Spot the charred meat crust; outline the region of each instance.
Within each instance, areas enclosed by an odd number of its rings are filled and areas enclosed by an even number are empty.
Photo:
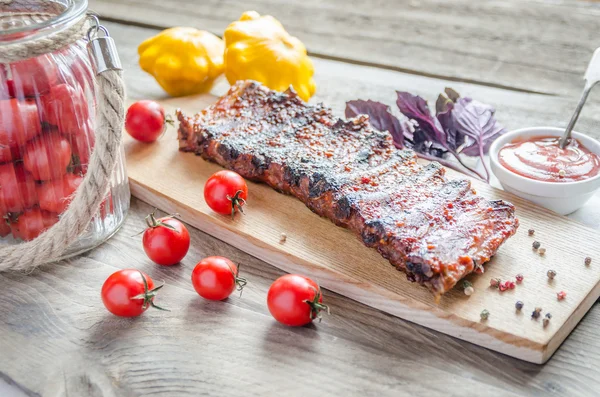
[[[398,269],[404,271],[409,279],[426,286],[438,296],[450,289],[462,278],[490,259],[502,243],[516,231],[518,224],[512,204],[502,201],[489,201],[474,194],[468,180],[446,180],[444,168],[435,162],[424,166],[418,164],[412,151],[395,149],[390,134],[372,129],[365,115],[346,121],[334,117],[329,109],[322,105],[310,106],[302,102],[293,91],[278,94],[252,81],[243,81],[235,84],[217,103],[191,118],[178,111],[180,150],[194,153],[237,172],[246,178],[268,184],[277,190],[297,197],[314,212],[354,232],[367,246],[375,248]]]

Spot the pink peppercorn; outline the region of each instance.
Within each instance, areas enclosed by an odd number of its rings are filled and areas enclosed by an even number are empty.
[[[493,288],[499,288],[499,287],[501,284],[501,280],[498,278],[492,278],[490,281],[490,286]]]
[[[565,291],[561,291],[557,293],[557,299],[560,301],[566,298],[567,293]]]
[[[516,276],[516,280],[517,284],[519,284],[523,281],[524,277],[522,274],[517,274]]]
[[[501,292],[503,292],[509,289],[514,289],[515,287],[515,282],[511,281],[505,281],[504,283],[500,283],[498,287]]]

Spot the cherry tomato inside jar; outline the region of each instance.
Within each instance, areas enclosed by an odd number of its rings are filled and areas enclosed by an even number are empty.
[[[71,146],[74,164],[76,166],[83,166],[87,169],[93,148],[95,144],[95,136],[92,128],[91,121],[88,121],[78,133],[73,135],[63,135],[70,142]]]
[[[35,101],[30,99],[23,100],[15,99],[0,100],[0,144],[4,147],[15,147],[22,146],[32,139],[40,134],[42,130],[38,111],[38,107]]]
[[[67,173],[67,166],[70,164],[72,151],[69,142],[63,137],[56,133],[46,133],[28,143],[25,150],[24,161],[25,169],[31,173],[36,180],[41,181],[56,179],[61,177]]]
[[[67,174],[62,178],[42,183],[37,186],[37,193],[39,200],[39,207],[44,210],[57,213],[61,213],[65,210],[72,199],[72,196],[83,180],[83,177],[72,174]]]
[[[69,70],[69,75],[63,76],[66,84],[85,92],[86,91],[93,88],[94,80],[92,69],[85,44],[75,43],[74,45],[67,49],[59,51],[61,62],[66,69]]]
[[[38,203],[35,181],[30,173],[25,170],[22,164],[17,164],[9,163],[0,165],[0,200],[4,209],[9,212],[19,212],[32,207]]]
[[[50,212],[40,210],[39,208],[32,208],[34,209],[29,209],[18,215],[17,220],[11,224],[11,230],[14,238],[21,239],[25,241],[33,240],[35,238],[44,231],[48,229],[58,221],[58,215]]]
[[[2,219],[1,217],[0,220],[0,237],[5,237],[11,234],[11,229],[10,225],[3,215]]]
[[[89,121],[89,111],[85,96],[81,88],[75,88],[67,84],[61,84],[51,88],[50,92],[41,97],[43,121],[53,126],[58,127],[59,132],[63,134],[75,134],[84,133]]]
[[[16,162],[22,159],[24,154],[24,148],[17,146],[0,146],[0,163]]]
[[[59,82],[59,71],[55,60],[49,55],[42,55],[37,57],[9,64],[8,67],[11,73],[12,79],[8,81],[9,91],[11,96],[19,98],[30,97],[35,97],[49,92],[51,88]]]

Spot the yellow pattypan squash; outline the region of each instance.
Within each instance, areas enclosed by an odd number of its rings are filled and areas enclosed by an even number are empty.
[[[138,47],[139,63],[142,69],[152,75],[166,92],[172,96],[190,95],[206,91],[211,87],[214,80],[223,72],[224,66],[223,58],[224,44],[222,40],[211,33],[187,27],[175,27],[163,31],[157,35],[145,41]]]
[[[244,12],[239,21],[232,22],[224,31],[225,49],[225,74],[230,84],[234,83],[239,80],[255,80],[274,90],[284,91],[291,85],[302,99],[306,101],[314,94],[316,87],[313,77],[314,68],[303,43],[286,32],[281,23],[271,16],[261,16],[255,11]]]

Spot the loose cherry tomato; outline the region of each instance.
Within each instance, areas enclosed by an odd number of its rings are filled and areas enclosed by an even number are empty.
[[[31,142],[27,144],[24,157],[24,163],[25,169],[32,173],[33,177],[37,180],[49,180],[61,177],[67,173],[67,167],[71,161],[71,147],[68,141],[59,134],[51,133],[42,135]]]
[[[153,303],[158,290],[164,286],[162,285],[156,287],[152,279],[147,275],[135,269],[124,269],[116,272],[109,276],[102,286],[101,295],[102,300],[106,308],[114,315],[125,317],[134,317],[140,315],[151,306],[160,310],[164,310]]]
[[[43,121],[58,127],[59,131],[64,134],[79,134],[85,132],[90,121],[88,105],[83,92],[80,88],[74,88],[67,84],[61,84],[51,88],[49,93],[41,97],[41,105]]]
[[[212,256],[203,259],[196,265],[192,273],[191,279],[194,288],[199,295],[210,300],[223,300],[230,296],[237,286],[240,291],[246,284],[246,279],[238,277],[239,271],[237,266],[227,258],[218,256]]]
[[[41,133],[41,125],[36,102],[31,100],[5,99],[0,101],[0,146],[11,147],[23,146],[28,141]]]
[[[26,210],[18,216],[17,221],[11,224],[11,230],[14,237],[27,241],[34,239],[40,234],[59,221],[57,214],[52,213],[38,209],[40,208],[34,208]]]
[[[72,195],[76,190],[83,180],[83,177],[72,174],[66,174],[63,178],[46,182],[38,186],[37,190],[40,208],[44,210],[57,213],[61,213],[65,210],[72,199]]]
[[[243,213],[243,207],[246,203],[248,188],[244,179],[238,174],[232,171],[224,170],[212,175],[207,181],[204,188],[204,197],[207,204],[213,211],[222,214],[231,214],[233,219],[237,209]]]
[[[0,165],[0,200],[4,209],[9,212],[19,212],[25,209],[32,207],[37,204],[38,200],[35,181],[31,175],[24,169],[23,165],[19,164],[15,165],[11,163]]]
[[[182,222],[172,217],[155,218],[154,212],[146,217],[148,227],[144,232],[142,241],[145,252],[150,259],[159,265],[168,266],[179,263],[185,256],[189,250],[190,242],[190,238],[188,230]]]
[[[268,292],[267,299],[267,304],[270,312],[275,319],[281,323],[290,326],[301,326],[312,322],[315,318],[319,318],[320,311],[325,310],[329,313],[329,308],[322,303],[322,295],[319,286],[312,280],[306,277],[300,275],[288,274],[277,279],[271,286]]]
[[[131,105],[127,112],[125,122],[125,127],[128,133],[135,139],[144,142],[154,142],[164,131],[167,123],[174,123],[171,119],[165,116],[165,112],[162,106],[156,102],[149,100],[141,100]]]
[[[37,57],[9,64],[8,66],[11,72],[12,78],[9,85],[9,89],[12,96],[20,98],[27,97],[35,97],[48,92],[59,80],[59,74],[58,67],[54,59],[48,55],[43,55]]]

